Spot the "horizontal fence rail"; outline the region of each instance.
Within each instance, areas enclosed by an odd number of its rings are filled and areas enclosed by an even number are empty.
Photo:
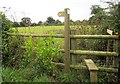
[[[93,55],[100,56],[116,56],[120,55],[116,52],[111,52],[99,51],[94,51],[82,50],[70,50],[70,53],[74,54],[85,55],[91,55],[95,56]],[[60,49],[61,52],[64,52],[64,49]]]
[[[73,54],[86,55],[100,56],[111,56],[109,57],[114,56],[118,56],[120,55],[116,52],[111,52],[99,51],[95,51],[81,50],[70,50],[70,53]],[[65,52],[64,49],[60,49],[61,52]],[[26,48],[23,46],[21,46],[21,48]]]
[[[80,39],[119,39],[119,36],[115,35],[110,36],[112,35],[70,35],[71,38]]]
[[[99,67],[98,66],[98,70],[102,72],[109,72],[118,73],[118,69],[112,68]],[[87,69],[87,66],[80,64],[76,64],[78,65],[70,65],[70,68],[79,69]],[[63,63],[58,63],[54,62],[52,63],[59,66],[63,66],[64,68],[65,64]]]
[[[70,35],[70,38],[77,39],[119,39],[120,37],[116,35]],[[37,34],[23,34],[21,33],[17,34],[13,33],[7,33],[8,35],[13,36],[22,36],[27,37],[31,36],[34,37],[50,37],[50,34],[41,34],[43,35]],[[52,37],[59,38],[64,38],[64,35],[62,34],[54,34],[56,35],[51,35]]]
[[[28,36],[37,37],[51,37],[51,36],[57,38],[63,38],[65,37],[61,34],[52,35],[50,36],[50,34],[41,34],[43,35],[39,34],[25,34],[21,33],[17,34],[13,33],[6,33],[10,36],[17,36],[30,37]]]

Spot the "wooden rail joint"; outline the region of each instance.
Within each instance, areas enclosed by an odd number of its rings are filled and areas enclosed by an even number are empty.
[[[98,69],[94,62],[90,59],[85,59],[85,62],[90,72],[90,82],[97,82],[97,75]]]

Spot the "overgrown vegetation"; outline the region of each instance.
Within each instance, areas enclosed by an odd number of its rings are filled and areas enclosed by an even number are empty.
[[[4,13],[0,12],[0,20],[2,24],[2,47],[1,45],[2,49],[3,60],[3,64],[7,62],[9,55],[8,41],[8,37],[7,32],[10,32],[11,22],[11,21],[7,19]]]

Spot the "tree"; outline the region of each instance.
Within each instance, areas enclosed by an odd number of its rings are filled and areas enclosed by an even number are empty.
[[[56,20],[55,23],[56,26],[58,26],[62,25],[62,22],[60,20]]]
[[[31,26],[37,26],[37,23],[33,22],[35,23],[31,23]]]
[[[77,20],[73,23],[75,23],[75,25],[81,25],[81,21],[79,20]]]
[[[93,5],[91,8],[91,12],[92,18],[91,16],[89,20],[90,24],[100,25],[106,17],[106,12],[105,14],[104,8],[102,8],[98,5]]]
[[[44,26],[48,26],[49,24],[46,22],[43,23]]]
[[[20,27],[24,27],[24,26],[23,22],[20,22]]]
[[[38,24],[40,26],[44,23],[41,21],[39,21]]]
[[[20,24],[17,22],[13,22],[12,25],[14,27],[20,27]]]
[[[106,21],[106,24],[104,25],[111,27],[111,28],[117,30],[115,31],[120,31],[120,2],[119,2],[116,4],[112,3],[112,6],[110,2],[109,5],[110,5],[109,8],[108,17]]]
[[[82,23],[81,21],[82,25],[88,25],[88,21],[84,19],[83,21],[82,19]]]
[[[46,21],[48,24],[49,25],[54,25],[55,24],[55,20],[50,16],[51,17],[48,17]]]
[[[71,26],[72,24],[73,26],[74,22],[71,18],[70,23]]]
[[[23,25],[23,26],[27,27],[31,25],[31,19],[28,17],[24,17],[20,20],[23,20],[21,21]]]

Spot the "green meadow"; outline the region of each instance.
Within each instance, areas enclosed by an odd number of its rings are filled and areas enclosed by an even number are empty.
[[[19,33],[23,33],[34,34],[49,34],[51,32],[60,34],[58,33],[60,33],[64,30],[64,26],[35,26],[33,27],[20,27],[14,28],[12,29],[18,30]]]

